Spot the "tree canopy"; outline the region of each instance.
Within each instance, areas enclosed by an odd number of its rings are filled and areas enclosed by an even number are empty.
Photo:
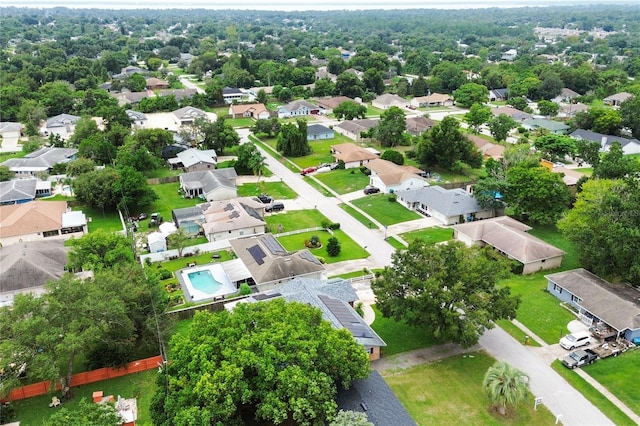
[[[485,104],[488,100],[489,91],[486,86],[476,83],[466,83],[459,87],[454,93],[454,98],[457,105],[464,108],[470,108],[474,104]]]
[[[381,146],[386,147],[393,147],[401,144],[406,127],[405,114],[399,107],[393,106],[381,113],[380,121],[377,127],[376,133],[376,137],[380,142]]]
[[[476,343],[485,330],[493,327],[496,319],[514,317],[520,298],[511,295],[509,287],[498,287],[497,282],[509,274],[508,261],[488,248],[468,247],[459,242],[450,242],[445,245],[433,245],[417,239],[407,250],[398,251],[393,255],[392,266],[386,267],[371,284],[378,301],[377,306],[385,317],[389,317],[422,327],[437,338],[453,341],[467,347]]]
[[[473,167],[479,167],[482,162],[482,156],[474,145],[462,132],[460,128],[459,123],[454,117],[447,116],[438,124],[434,126],[427,132],[423,135],[416,148],[416,157],[418,161],[429,166],[438,165],[446,169],[450,169],[457,161],[461,161]]]
[[[203,311],[197,312],[187,333],[174,337],[171,341],[172,362],[165,366],[158,380],[159,385],[151,405],[152,418],[155,425],[172,425],[248,424],[257,421],[268,421],[278,425],[291,418],[298,424],[310,424],[334,417],[337,406],[334,400],[338,385],[349,387],[353,380],[364,378],[369,374],[368,355],[346,329],[335,329],[323,318],[320,310],[304,304],[277,299],[272,301],[250,304],[238,304],[232,313],[225,311],[214,313]]]
[[[529,393],[529,378],[526,374],[507,363],[498,361],[488,369],[483,380],[483,387],[492,403],[498,406],[501,414],[505,416],[507,407],[515,407],[524,401]]]
[[[282,125],[279,133],[276,147],[278,151],[289,157],[298,157],[308,155],[311,151],[307,138],[307,124],[305,120],[298,119],[297,122],[297,126],[292,123],[287,123]]]
[[[344,101],[339,104],[335,109],[334,107],[333,113],[338,120],[351,120],[359,118],[364,119],[366,115],[367,109],[366,105],[360,104],[354,101]]]

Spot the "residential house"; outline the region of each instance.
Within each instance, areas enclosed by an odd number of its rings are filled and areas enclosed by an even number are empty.
[[[150,77],[146,79],[146,89],[149,90],[155,90],[168,89],[170,85],[169,82],[164,80],[153,77]]]
[[[251,274],[251,282],[260,291],[270,290],[298,277],[314,279],[321,279],[326,269],[322,263],[307,249],[291,252],[287,251],[271,233],[255,236],[230,240],[231,247],[236,255],[244,264]]]
[[[352,143],[345,143],[331,146],[331,152],[336,162],[342,160],[345,165],[345,169],[357,168],[371,161],[379,158],[379,153],[373,151],[369,149],[366,149]]]
[[[322,113],[326,115],[332,113],[334,109],[340,105],[341,103],[349,101],[356,102],[355,100],[345,96],[338,96],[336,97],[324,98],[316,99],[315,102],[322,110]]]
[[[421,188],[429,185],[425,178],[420,175],[425,173],[421,170],[411,166],[399,166],[392,162],[378,158],[368,162],[364,165],[371,171],[370,180],[370,185],[378,188],[384,193],[392,193],[405,190]]]
[[[191,100],[196,93],[197,93],[197,89],[192,89],[189,88],[185,89],[163,89],[158,91],[156,96],[160,97],[164,97],[173,96],[176,100],[176,101],[180,103],[184,100]]]
[[[22,134],[24,127],[21,123],[13,122],[0,122],[0,136],[3,142],[7,144],[17,144],[18,141]]]
[[[368,132],[372,128],[378,126],[380,120],[368,119],[363,119],[361,120],[351,120],[345,121],[335,126],[334,125],[334,130],[339,133],[357,142],[361,140],[363,132]]]
[[[289,302],[297,302],[320,309],[325,320],[329,321],[335,329],[347,329],[356,341],[363,346],[368,353],[370,360],[380,359],[380,348],[387,345],[377,334],[360,316],[353,307],[358,298],[349,281],[341,279],[322,280],[306,278],[296,278],[279,286],[274,290],[256,294],[242,300],[225,304],[225,309],[231,310],[239,303],[253,303],[273,300],[277,298],[283,298]]]
[[[553,269],[559,267],[565,252],[527,233],[532,228],[527,225],[507,216],[503,216],[495,218],[460,224],[454,226],[454,238],[468,245],[488,245],[511,259],[515,259],[523,265],[522,274],[529,274],[542,270]]]
[[[182,168],[186,173],[215,169],[217,165],[217,155],[215,150],[200,150],[196,148],[189,148],[176,154],[176,157],[169,159],[168,161],[172,168]]]
[[[305,100],[296,100],[280,107],[278,109],[277,113],[279,118],[283,118],[300,117],[312,115],[318,115],[320,112],[320,108],[316,106]]]
[[[140,100],[150,97],[149,92],[143,91],[145,92],[131,92],[111,93],[111,96],[115,98],[118,102],[118,105],[122,107],[127,105],[136,106],[142,101]]]
[[[567,134],[570,128],[571,127],[563,123],[551,120],[536,118],[528,119],[522,121],[522,125],[525,129],[530,130],[543,130],[549,133],[556,134]]]
[[[506,88],[502,88],[498,89],[493,89],[489,90],[489,101],[492,102],[499,102],[506,101],[508,98],[508,89]]]
[[[241,89],[235,88],[226,87],[222,89],[222,94],[224,102],[224,103],[229,104],[240,101],[243,99],[244,94]]]
[[[231,104],[229,107],[229,115],[233,118],[252,118],[256,120],[261,119],[270,119],[270,113],[264,104],[259,103],[257,104]]]
[[[587,325],[610,328],[616,333],[616,337],[640,344],[640,291],[627,284],[613,284],[582,268],[546,275],[548,281],[547,288],[548,292],[576,311],[580,319]]]
[[[28,293],[40,294],[44,293],[43,287],[48,281],[60,279],[65,273],[69,248],[65,246],[63,240],[47,240],[45,241],[25,241],[18,244],[0,246],[0,303],[0,307],[12,305],[15,294]]]
[[[382,94],[372,101],[372,106],[384,110],[388,109],[393,106],[399,107],[404,109],[409,107],[410,103],[409,101],[397,95],[393,94]]]
[[[506,148],[502,145],[492,143],[481,137],[477,135],[471,134],[464,135],[471,141],[473,142],[476,147],[482,154],[484,159],[492,158],[495,160],[499,160],[503,158],[504,152]]]
[[[506,115],[510,117],[514,120],[518,122],[522,122],[524,120],[532,118],[532,115],[523,111],[521,111],[515,108],[507,106],[502,106],[500,107],[491,109],[493,116],[497,117],[502,114]]]
[[[580,103],[559,103],[559,109],[557,117],[562,118],[570,118],[574,116],[580,112],[586,111],[590,108],[588,106]]]
[[[318,67],[315,73],[315,79],[318,80],[323,78],[327,78],[333,82],[334,84],[337,80],[337,75],[328,72],[327,66],[320,66],[322,67]]]
[[[217,201],[213,201],[200,206],[205,220],[202,225],[203,233],[209,242],[221,241],[262,234],[266,232],[266,222],[264,218],[264,204],[249,197]]]
[[[69,138],[73,133],[75,129],[75,126],[80,117],[75,115],[67,114],[60,114],[60,115],[47,119],[45,126],[44,133],[45,136],[53,135],[57,135],[65,140]]]
[[[511,61],[515,60],[515,59],[517,56],[517,50],[515,49],[510,49],[508,50],[502,54],[501,58],[502,60]]]
[[[0,182],[0,205],[22,204],[34,200],[35,198],[49,196],[51,195],[51,181],[42,181],[34,178],[32,179],[16,179],[4,182]]]
[[[474,197],[462,188],[446,189],[440,186],[427,186],[414,189],[396,191],[398,202],[409,209],[434,218],[438,220],[445,225],[450,225],[495,217],[495,210],[482,208]]]
[[[147,122],[147,117],[144,113],[140,112],[129,109],[125,111],[132,123],[132,126],[137,127],[144,127],[146,122]]]
[[[621,92],[607,97],[603,99],[604,104],[610,106],[616,107],[620,107],[623,102],[633,97],[634,97],[634,95],[627,92]]]
[[[349,389],[339,388],[336,399],[339,410],[361,412],[366,414],[368,421],[375,425],[416,426],[416,422],[412,418],[393,391],[375,368],[366,379],[353,381]]]
[[[68,207],[66,201],[36,201],[25,203],[0,206],[0,245],[5,246],[28,241],[37,241],[45,239],[67,239],[80,236],[87,232],[87,219],[82,211],[71,211]]]
[[[180,175],[180,188],[184,193],[186,198],[199,198],[208,201],[228,200],[237,197],[237,188],[236,184],[237,174],[233,168],[219,169],[184,173]]]
[[[164,234],[158,231],[150,233],[147,237],[147,245],[149,253],[154,253],[163,252],[167,250],[167,243],[166,238]]]
[[[603,134],[582,129],[578,129],[570,134],[571,137],[578,140],[584,140],[598,143],[601,145],[600,152],[607,152],[610,150],[612,143],[619,143],[625,155],[634,154],[640,154],[640,141],[637,139],[630,139],[617,136]]]
[[[573,99],[577,98],[581,96],[580,94],[568,88],[563,88],[558,96],[552,99],[552,101],[559,104],[560,103],[572,103]]]
[[[553,166],[551,170],[554,173],[558,173],[562,174],[562,179],[565,184],[570,190],[575,197],[577,190],[577,185],[580,180],[587,175],[581,172],[574,169],[569,169],[565,167],[557,167]]]
[[[173,113],[175,121],[178,126],[190,125],[198,118],[206,118],[208,114],[200,109],[191,106],[187,106],[174,111]]]
[[[43,147],[20,158],[14,158],[4,161],[1,165],[6,166],[14,173],[16,177],[24,177],[31,178],[40,173],[50,173],[54,165],[61,163],[67,163],[74,160],[79,150],[71,148]]]
[[[406,132],[414,136],[420,136],[434,126],[434,121],[429,118],[422,116],[415,117],[406,117],[405,122]]]
[[[310,124],[307,128],[307,141],[321,140],[332,139],[336,136],[333,130],[321,124]]]
[[[454,106],[454,100],[449,94],[432,93],[427,96],[415,97],[410,100],[410,105],[417,108],[432,107],[439,107]]]

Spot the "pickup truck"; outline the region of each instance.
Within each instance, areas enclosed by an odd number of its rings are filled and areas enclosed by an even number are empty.
[[[590,349],[580,349],[570,353],[562,359],[562,363],[568,368],[574,369],[585,365],[594,363],[599,355]]]

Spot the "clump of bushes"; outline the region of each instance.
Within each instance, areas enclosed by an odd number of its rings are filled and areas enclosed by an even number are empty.
[[[332,257],[338,257],[341,251],[341,246],[337,238],[335,237],[331,237],[328,241],[326,248],[327,252],[328,255]]]
[[[389,194],[388,197],[387,196],[389,202],[396,202],[397,200],[397,195],[395,194]]]
[[[162,268],[158,270],[158,273],[159,279],[163,280],[171,278],[173,276],[171,271],[170,271],[166,269]]]
[[[305,240],[304,245],[305,243],[305,247],[310,248],[318,248],[322,246],[322,244],[318,236],[317,235],[313,235],[310,240]]]

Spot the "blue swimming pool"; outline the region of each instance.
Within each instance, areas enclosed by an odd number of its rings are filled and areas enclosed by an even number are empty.
[[[209,270],[200,270],[200,271],[189,273],[187,275],[191,284],[195,289],[208,294],[212,295],[219,291],[222,286],[222,284],[215,279],[212,274]]]

